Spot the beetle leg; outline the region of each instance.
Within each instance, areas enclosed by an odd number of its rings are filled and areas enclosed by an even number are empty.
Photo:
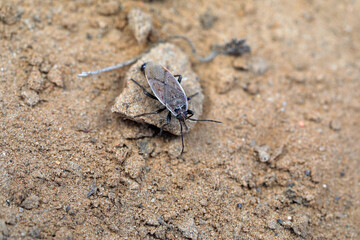
[[[178,77],[178,80],[177,80],[180,84],[182,80],[182,76],[180,75],[174,75],[174,77]]]
[[[188,114],[187,119],[192,117],[194,114],[194,112],[192,110],[188,109],[187,112],[189,115]]]
[[[188,97],[187,96],[187,100],[190,100],[194,97],[199,94],[198,92],[194,94]]]
[[[150,93],[139,83],[133,79],[131,77],[130,81],[131,80],[142,89],[145,95],[153,99],[158,100],[154,95]]]
[[[161,137],[163,130],[163,128],[171,122],[171,115],[172,115],[170,111],[169,112],[167,116],[167,123],[163,125],[162,126],[158,135],[160,135]]]
[[[181,137],[182,145],[182,149],[181,154],[185,153],[184,152],[184,146],[183,133],[183,129],[181,121],[179,120],[180,127],[181,131]]]
[[[133,117],[133,118],[137,118],[138,117],[147,115],[158,114],[162,112],[167,108],[165,107],[166,108],[162,108],[154,112],[140,114]]]

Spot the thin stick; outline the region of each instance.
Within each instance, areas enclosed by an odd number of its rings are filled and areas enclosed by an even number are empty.
[[[191,40],[186,37],[182,35],[175,35],[168,37],[162,40],[162,42],[165,42],[172,39],[181,39],[186,41],[192,50],[192,52],[196,59],[201,62],[208,62],[210,61],[217,56],[217,55],[221,53],[216,51],[217,50],[213,50],[207,57],[202,57],[197,55],[195,46],[194,45],[191,41]]]
[[[195,47],[191,40],[186,37],[182,35],[173,35],[157,42],[148,47],[145,51],[136,57],[129,60],[116,65],[97,70],[93,71],[85,72],[81,72],[83,73],[76,75],[79,77],[85,77],[94,75],[122,68],[129,65],[134,63],[141,58],[144,54],[148,52],[155,46],[168,41],[172,39],[181,39],[186,41],[190,47],[195,58],[199,61],[204,63],[213,60],[216,56],[220,54],[237,56],[241,56],[242,54],[250,52],[251,50],[249,46],[245,44],[245,39],[238,40],[236,39],[231,40],[230,42],[223,45],[217,45],[213,46],[212,51],[207,57],[202,57],[197,55]]]
[[[165,42],[172,39],[180,39],[184,40],[188,43],[191,48],[194,55],[196,55],[196,49],[192,42],[186,37],[182,35],[173,35],[171,36],[164,38],[166,39],[161,40],[161,42]]]
[[[129,65],[132,64],[138,60],[141,56],[141,55],[139,56],[134,58],[116,65],[112,66],[97,70],[93,71],[85,72],[81,72],[83,73],[76,75],[79,77],[85,77],[94,75],[118,69]]]

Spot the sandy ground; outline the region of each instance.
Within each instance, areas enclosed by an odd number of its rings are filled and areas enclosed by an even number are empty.
[[[0,16],[0,239],[187,239],[360,239],[360,189],[358,172],[360,168],[360,84],[359,80],[360,70],[360,1],[349,0],[239,1],[205,0],[169,1],[49,1],[35,0],[31,1],[1,0]],[[205,56],[213,44],[226,42],[233,38],[246,38],[253,52],[243,57],[219,56],[209,63],[199,63],[191,54],[189,47],[181,41],[173,41],[189,56],[193,71],[197,74],[205,96],[202,118],[221,120],[222,124],[199,123],[185,136],[186,152],[182,155],[177,154],[181,146],[180,137],[166,133],[158,137],[158,128],[122,119],[110,110],[125,85],[127,68],[87,78],[77,78],[76,73],[101,68],[130,59],[138,55],[159,38],[181,33],[191,39],[197,47],[199,54]],[[127,13],[135,7],[150,15],[153,23],[152,33],[143,44],[138,44],[128,24]]]

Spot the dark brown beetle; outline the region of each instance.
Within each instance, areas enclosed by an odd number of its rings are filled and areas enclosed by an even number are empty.
[[[220,121],[212,120],[199,120],[191,118],[194,114],[193,110],[188,109],[188,101],[199,93],[196,93],[188,97],[186,96],[185,92],[180,84],[182,79],[182,75],[172,75],[169,70],[159,65],[152,62],[142,64],[141,68],[152,90],[153,94],[149,93],[145,88],[132,78],[131,80],[136,84],[143,90],[144,94],[153,99],[160,101],[165,107],[162,108],[154,112],[149,113],[145,113],[138,115],[134,116],[134,118],[146,115],[162,113],[166,108],[169,112],[167,116],[167,123],[162,126],[160,133],[162,132],[164,126],[170,123],[171,119],[171,115],[174,115],[179,121],[181,133],[182,147],[182,153],[184,152],[183,129],[183,124],[187,128],[186,122],[184,121],[188,119],[192,121],[206,121],[218,123],[222,123]],[[178,77],[177,81],[175,77]]]

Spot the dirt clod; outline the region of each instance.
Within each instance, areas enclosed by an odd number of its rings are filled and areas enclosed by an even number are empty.
[[[35,66],[40,66],[40,65],[43,61],[43,57],[38,53],[34,53],[31,57],[31,58],[29,62],[30,65]]]
[[[5,222],[5,220],[1,219],[0,220],[0,234],[3,234],[3,236],[9,236],[9,231],[7,226]]]
[[[25,208],[26,209],[30,210],[34,208],[37,208],[39,205],[39,197],[35,195],[31,195],[25,199],[21,204],[21,206]]]
[[[152,28],[152,25],[151,16],[148,14],[139,9],[132,9],[128,14],[128,19],[130,28],[131,28],[136,39],[139,44],[144,44]]]
[[[21,95],[25,102],[27,104],[32,107],[33,106],[35,106],[40,100],[40,98],[37,92],[33,90],[29,89],[26,89],[21,91]]]
[[[154,146],[150,141],[148,138],[143,138],[145,139],[141,139],[137,140],[137,144],[140,150],[140,152],[147,156],[147,155],[151,154],[154,150]]]
[[[137,155],[137,154],[127,158],[125,164],[125,173],[127,173],[128,174],[130,178],[135,179],[139,177],[142,172],[142,171],[145,166],[145,162],[144,158],[140,155]]]
[[[297,219],[295,219],[295,221],[292,226],[292,228],[295,234],[302,237],[302,238],[306,238],[308,234],[309,228],[309,219],[306,215],[302,216]]]
[[[40,91],[43,89],[44,83],[45,82],[39,70],[38,71],[38,67],[33,67],[33,68],[28,78],[28,84],[30,89],[34,90],[39,92]]]
[[[40,67],[40,71],[44,73],[48,73],[50,71],[51,67],[51,62],[50,64],[49,60],[45,60],[41,63]]]
[[[54,83],[56,86],[60,87],[64,87],[64,82],[63,75],[61,71],[57,65],[54,65],[49,72],[47,76],[50,82]]]
[[[188,216],[184,218],[182,222],[180,222],[177,226],[182,233],[183,233],[184,237],[191,239],[197,239],[198,235],[198,231],[195,224],[194,218]]]

